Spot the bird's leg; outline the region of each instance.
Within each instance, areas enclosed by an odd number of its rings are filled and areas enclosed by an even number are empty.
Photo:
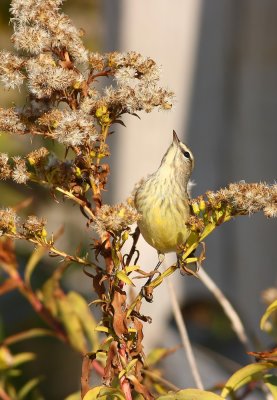
[[[148,302],[152,302],[153,300],[152,288],[150,287],[149,286],[153,278],[153,277],[163,262],[165,258],[165,254],[163,253],[158,252],[158,258],[159,260],[153,271],[145,284],[142,288],[141,292],[143,296]]]

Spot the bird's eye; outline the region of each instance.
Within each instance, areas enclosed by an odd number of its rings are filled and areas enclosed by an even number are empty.
[[[184,151],[183,154],[185,157],[189,159],[190,157],[190,153],[188,151]]]

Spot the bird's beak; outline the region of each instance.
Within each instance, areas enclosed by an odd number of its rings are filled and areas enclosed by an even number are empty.
[[[176,145],[178,145],[180,141],[174,129],[173,132],[173,143]]]

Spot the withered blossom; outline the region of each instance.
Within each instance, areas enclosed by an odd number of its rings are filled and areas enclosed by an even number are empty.
[[[23,84],[25,77],[21,70],[21,69],[24,64],[25,60],[22,58],[12,54],[6,51],[0,51],[0,79],[3,85],[7,89],[14,89],[15,87],[19,87]]]
[[[5,108],[0,108],[0,131],[5,131],[13,133],[22,133],[25,131],[26,127],[22,122],[20,118],[20,115],[16,112],[14,108],[4,109]]]
[[[19,20],[22,22],[28,23],[31,21],[42,20],[40,21],[46,20],[50,12],[54,13],[58,12],[59,8],[62,4],[64,0],[46,0],[42,1],[34,0],[13,0],[10,7],[10,11],[13,16],[15,21]]]
[[[87,96],[83,98],[81,102],[80,103],[80,110],[87,114],[92,114],[94,109],[95,110],[96,110],[98,106],[98,102],[100,97],[100,93],[95,89],[89,89]]]
[[[0,236],[6,233],[11,234],[15,234],[16,232],[16,226],[19,220],[19,218],[16,214],[14,210],[11,208],[7,208],[5,209],[0,209]]]
[[[109,58],[109,65],[113,68],[132,67],[136,69],[138,73],[143,75],[153,70],[153,71],[157,69],[157,64],[151,58],[142,56],[141,54],[134,51],[123,53],[116,52],[110,53]]]
[[[137,72],[135,68],[134,67],[126,66],[128,67],[123,67],[117,70],[116,71],[114,75],[114,76],[116,80],[119,85],[125,85],[125,84],[133,86],[134,85],[136,84],[135,80]],[[133,81],[133,85],[132,84]]]
[[[31,0],[13,0],[10,9],[13,16],[12,20],[14,28],[14,33],[13,38],[16,48],[20,50],[24,50],[32,54],[37,54],[41,51],[48,48],[63,50],[66,47],[73,58],[79,62],[86,62],[88,59],[88,52],[85,48],[81,40],[82,32],[75,28],[70,19],[64,14],[59,11],[62,1],[58,0],[47,0],[43,1]],[[32,46],[33,39],[33,48]]]
[[[126,203],[121,203],[113,206],[103,205],[97,214],[93,224],[93,228],[101,235],[107,231],[117,234],[125,230],[134,223],[138,221],[140,217],[139,213],[130,204]]]
[[[161,109],[167,110],[172,107],[172,99],[173,93],[159,87],[155,85],[144,85],[144,81],[138,83],[138,84],[132,87],[128,86],[120,86],[115,88],[111,87],[106,88],[105,92],[107,96],[103,99],[108,108],[114,108],[119,109],[126,112],[132,113],[143,110],[148,113],[152,111],[153,108],[158,107]]]
[[[49,49],[51,45],[51,38],[49,32],[37,23],[33,25],[26,25],[21,23],[17,24],[15,32],[12,38],[15,48],[19,50],[23,50],[31,54],[38,54],[43,51]]]
[[[11,175],[12,179],[17,183],[21,184],[25,184],[29,178],[29,175],[27,169],[25,160],[17,156],[15,157],[13,157],[14,164]]]
[[[39,235],[40,237],[43,233],[44,235],[44,230],[46,223],[46,219],[44,218],[40,218],[40,219],[36,216],[32,215],[31,214],[23,224],[22,223],[23,232],[26,237],[33,237]]]
[[[51,54],[47,53],[39,56],[39,57],[30,59],[26,64],[26,67],[28,74],[29,81],[28,84],[31,94],[32,93],[39,98],[50,97],[54,91],[60,91],[72,86],[74,82],[80,79],[80,74],[76,73],[75,71],[66,69],[57,65]]]
[[[88,56],[88,62],[92,69],[95,70],[99,71],[104,70],[104,69],[107,65],[108,61],[108,57],[105,56],[105,55],[95,52],[90,52]]]
[[[263,183],[243,183],[232,183],[226,188],[222,189],[217,192],[208,192],[207,194],[209,201],[218,203],[223,202],[227,203],[233,208],[233,213],[250,214],[262,211],[268,217],[277,217],[277,184],[270,185]]]
[[[94,142],[99,136],[96,129],[94,125],[93,117],[89,116],[85,114],[81,111],[64,111],[56,129],[53,132],[53,137],[58,141],[63,144],[67,146],[71,145],[72,146],[80,145],[84,140],[88,141],[90,143]]]
[[[49,153],[49,152],[45,147],[41,147],[41,148],[35,150],[29,153],[26,157],[31,165],[35,165],[39,164],[41,160],[45,159],[45,158]]]
[[[188,220],[187,224],[192,230],[200,232],[203,231],[203,230],[205,226],[203,221],[202,218],[198,218],[197,216],[193,215],[191,215]]]
[[[57,109],[54,109],[50,111],[43,114],[37,119],[37,123],[40,125],[44,125],[48,127],[49,128],[55,128],[58,124],[58,120],[59,122],[63,115],[63,113],[62,111]]]
[[[55,48],[62,49],[66,48],[73,59],[80,63],[84,63],[88,61],[88,50],[85,48],[81,38],[82,38],[83,34],[82,30],[78,30],[72,23],[69,17],[62,13],[55,15],[55,18],[48,21],[48,25],[52,35],[52,47]]]
[[[1,153],[0,156],[0,178],[1,180],[5,180],[9,178],[11,174],[11,169],[8,163],[9,158],[7,154],[3,153]]]

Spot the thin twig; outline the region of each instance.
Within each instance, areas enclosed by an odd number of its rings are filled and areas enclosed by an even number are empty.
[[[155,373],[155,372],[146,369],[142,369],[141,372],[142,372],[147,376],[148,376],[152,379],[158,382],[159,382],[171,390],[175,391],[176,392],[180,390],[181,389],[169,381]]]
[[[127,266],[129,265],[134,254],[136,250],[137,241],[138,241],[140,235],[140,231],[138,227],[137,227],[134,232],[132,236],[133,238],[133,243],[130,251],[127,257],[125,265]]]
[[[5,233],[3,236],[14,239],[19,240],[25,240],[29,242],[45,248],[45,249],[49,251],[50,255],[55,256],[59,256],[67,260],[78,263],[85,266],[89,266],[98,268],[98,267],[95,263],[86,260],[77,256],[70,255],[63,251],[58,249],[50,243],[45,242],[45,243],[38,239],[34,238],[26,238],[23,234],[17,233],[16,234],[12,233]]]
[[[226,315],[229,319],[231,323],[233,329],[238,338],[248,352],[251,350],[251,343],[247,335],[244,327],[240,318],[232,305],[220,289],[210,277],[202,267],[200,267],[197,275],[202,282],[207,288],[211,292],[212,292],[215,297],[223,309]]]
[[[170,280],[168,278],[167,283],[169,291],[169,295],[171,302],[174,316],[181,338],[190,368],[197,388],[203,390],[204,387],[202,382],[193,352],[191,344],[189,338],[184,320],[182,316],[181,312],[173,286]]]

